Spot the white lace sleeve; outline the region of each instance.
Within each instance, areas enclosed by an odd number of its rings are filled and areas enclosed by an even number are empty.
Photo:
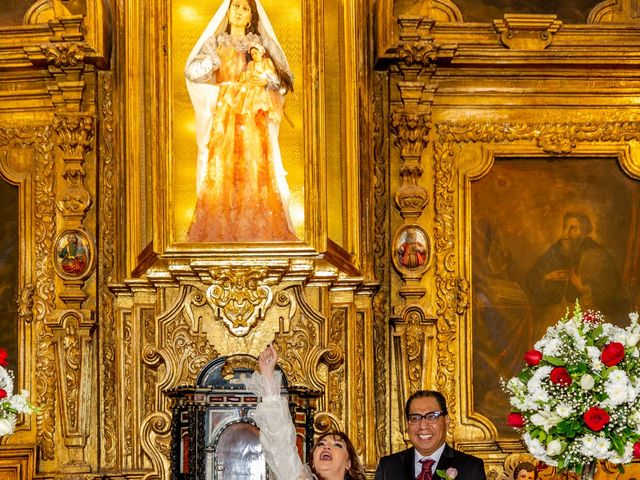
[[[296,433],[290,414],[286,398],[280,395],[281,381],[281,372],[275,371],[271,382],[259,373],[255,372],[245,383],[246,387],[263,399],[258,403],[254,416],[255,421],[260,430],[260,440],[268,465],[278,480],[310,480],[314,478],[307,465],[304,465],[299,456],[296,446]]]

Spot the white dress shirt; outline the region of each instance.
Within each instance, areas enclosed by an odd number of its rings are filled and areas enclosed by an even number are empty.
[[[435,479],[435,473],[436,467],[445,448],[445,442],[434,452],[428,456],[423,456],[414,448],[414,478],[418,476],[422,469],[422,465],[419,460],[426,459],[431,459],[435,461],[435,462],[432,468],[432,472]]]

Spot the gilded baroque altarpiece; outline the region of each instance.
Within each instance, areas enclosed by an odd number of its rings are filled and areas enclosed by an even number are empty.
[[[190,48],[217,6],[184,1],[39,0],[26,12],[24,25],[0,28],[0,175],[19,190],[19,270],[17,383],[28,390],[43,412],[20,422],[17,433],[0,442],[0,472],[12,478],[169,479],[171,409],[167,389],[192,383],[202,368],[218,356],[256,353],[273,341],[290,384],[321,392],[313,430],[344,429],[353,440],[372,479],[378,456],[405,448],[403,401],[417,388],[439,388],[447,399],[452,419],[449,439],[459,448],[485,458],[489,478],[507,478],[524,448],[514,436],[503,435],[475,396],[473,358],[481,342],[474,338],[473,193],[497,162],[527,158],[539,166],[591,159],[609,161],[634,186],[640,177],[638,93],[640,29],[638,7],[633,0],[615,0],[592,5],[579,25],[552,14],[510,14],[466,24],[464,8],[449,0],[406,2],[388,0],[263,2],[295,75],[295,93],[288,95],[280,139],[295,211],[296,242],[189,243],[184,238],[194,201],[195,156],[189,104],[181,73]],[[66,264],[64,249],[78,239],[87,256]],[[614,475],[602,466],[599,476]]]

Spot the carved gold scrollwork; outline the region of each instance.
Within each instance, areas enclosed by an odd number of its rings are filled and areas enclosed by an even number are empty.
[[[318,365],[321,361],[326,362],[325,354],[334,359],[329,368],[332,369],[339,365],[343,356],[331,351],[334,347],[324,348],[322,330],[327,321],[325,317],[321,315],[310,306],[300,286],[294,286],[286,290],[292,296],[291,301],[296,303],[298,313],[291,320],[289,329],[280,331],[275,337],[273,344],[278,353],[279,363],[289,380],[290,385],[304,386],[313,390],[325,390],[325,381],[318,373]]]
[[[424,67],[428,66],[436,60],[437,56],[437,48],[434,41],[402,42],[398,45],[398,58],[408,67],[412,67],[416,65]]]
[[[33,198],[34,224],[33,241],[35,251],[34,284],[25,289],[21,298],[19,307],[21,316],[34,323],[35,349],[35,369],[36,385],[33,402],[41,407],[41,412],[37,417],[38,429],[37,433],[41,459],[50,460],[54,458],[54,444],[56,401],[56,363],[51,334],[47,322],[55,308],[54,270],[50,255],[55,231],[55,209],[53,192],[54,178],[54,164],[52,130],[48,127],[0,128],[0,146],[31,149],[34,153]]]
[[[428,138],[430,114],[426,112],[422,113],[418,112],[402,111],[392,113],[391,117],[390,128],[395,137],[394,143],[398,148],[403,159],[409,159],[416,160],[420,158],[423,150],[428,144]],[[406,175],[413,173],[420,175],[422,174],[422,170],[419,165],[406,167]]]
[[[101,383],[103,399],[101,404],[100,427],[103,441],[101,443],[105,469],[114,468],[118,446],[116,438],[116,396],[115,392],[116,378],[115,353],[116,349],[115,329],[114,297],[109,288],[113,274],[115,262],[114,250],[116,243],[114,237],[116,228],[114,176],[115,170],[113,151],[113,72],[102,73],[98,75],[100,88],[99,93],[100,156],[98,156],[100,177],[98,197],[101,201],[98,210],[100,229],[100,235],[97,241],[100,254],[100,282],[99,299],[101,346]]]
[[[321,434],[332,431],[337,431],[342,430],[338,421],[334,416],[326,412],[317,413],[314,417],[314,427],[317,433],[321,435]]]
[[[470,297],[469,293],[470,289],[470,282],[462,277],[457,280],[457,304],[456,313],[459,315],[464,315],[469,307]]]
[[[33,310],[34,302],[33,304],[34,287],[31,283],[23,287],[19,295],[18,304],[18,316],[26,322],[30,323],[33,319]]]
[[[373,77],[374,91],[373,101],[375,110],[374,119],[374,148],[373,152],[374,186],[374,233],[375,239],[373,252],[375,277],[380,283],[380,288],[374,297],[373,302],[374,387],[376,427],[375,435],[377,451],[371,453],[373,457],[378,457],[387,450],[388,439],[387,433],[387,389],[388,357],[388,314],[389,308],[388,304],[390,268],[389,256],[388,221],[390,211],[388,197],[388,159],[384,152],[386,127],[385,102],[385,77],[380,73],[375,73]]]
[[[53,79],[48,84],[48,89],[55,107],[59,112],[80,112],[85,84],[83,77],[85,62],[84,45],[80,42],[81,36],[77,42],[56,42],[41,45],[40,50],[44,56]],[[68,25],[74,22],[62,21]]]
[[[329,368],[329,378],[328,393],[329,395],[328,410],[338,418],[344,419],[344,398],[345,370],[342,366],[344,361],[344,353],[341,346],[345,343],[347,311],[346,308],[338,308],[331,311],[329,327],[329,342],[328,347],[323,353],[321,359],[326,363]]]
[[[232,335],[237,336],[246,336],[262,317],[263,318],[272,301],[273,295],[271,288],[262,282],[267,275],[266,269],[235,269],[224,268],[211,270],[212,284],[206,291],[207,300],[217,317],[221,320]]]
[[[552,43],[554,35],[562,26],[562,22],[556,19],[557,15],[514,14],[505,14],[502,20],[494,20],[494,26],[497,32],[501,34],[501,40],[504,45],[511,49],[531,51],[537,51],[545,49]]]

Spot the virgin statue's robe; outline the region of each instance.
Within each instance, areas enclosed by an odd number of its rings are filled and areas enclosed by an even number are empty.
[[[220,87],[213,113],[206,171],[199,189],[195,210],[186,240],[196,242],[249,242],[297,240],[289,219],[287,200],[280,188],[278,175],[283,176],[280,160],[274,161],[274,138],[269,133],[270,126],[278,125],[282,116],[283,98],[277,88],[267,88],[243,81],[243,74],[247,67],[247,50],[251,45],[246,36],[236,41],[227,34],[217,36],[214,64],[219,64],[215,74],[215,83]]]

